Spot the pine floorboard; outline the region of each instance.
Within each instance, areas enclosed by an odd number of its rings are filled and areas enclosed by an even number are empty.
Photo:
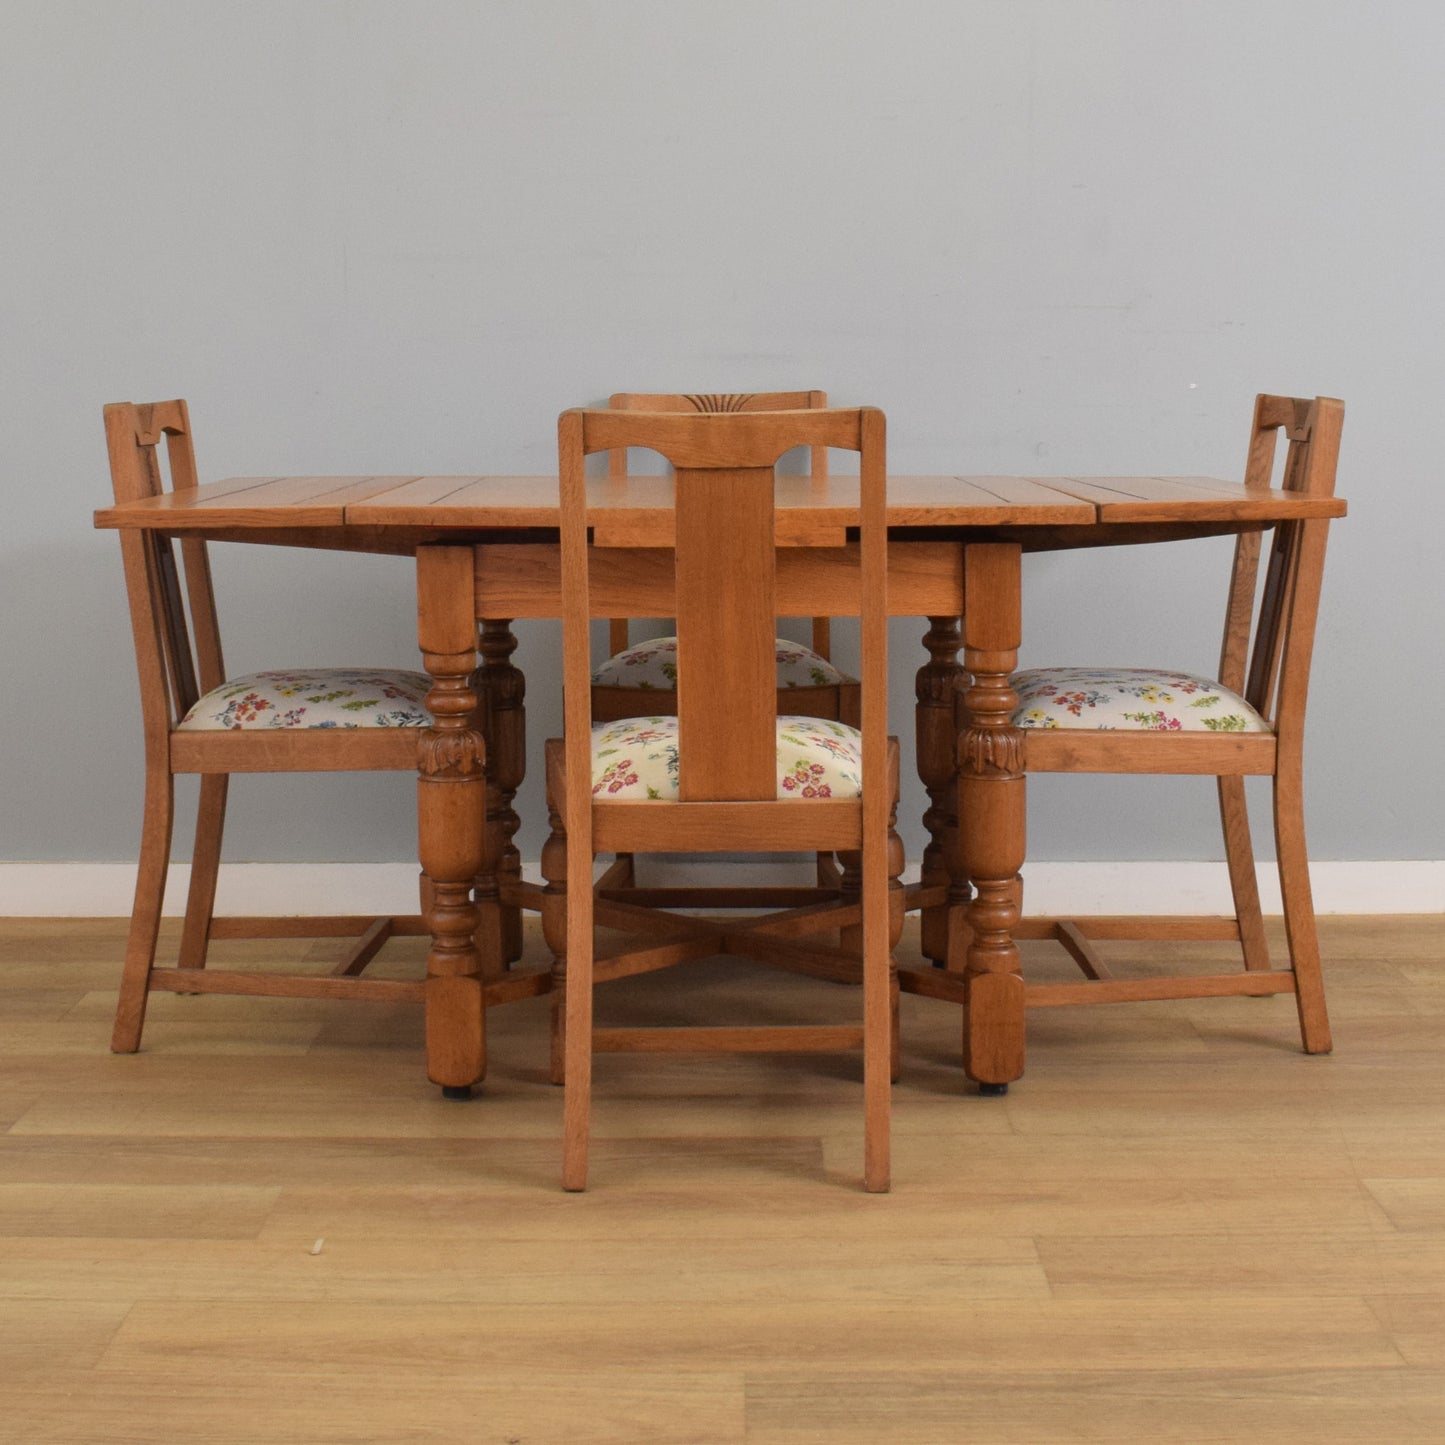
[[[419,1011],[405,1006],[156,995],[139,1055],[114,1057],[107,1048],[124,927],[118,920],[0,920],[0,1441],[333,1445],[390,1442],[849,1445],[877,1442],[1440,1442],[1445,1423],[1445,918],[1322,919],[1334,1054],[1301,1055],[1292,1002],[1283,996],[1042,1010],[1030,1014],[1028,1074],[1001,1100],[967,1091],[957,1064],[959,1016],[950,1006],[904,997],[901,1079],[894,1092],[894,1192],[862,1195],[860,1076],[856,1056],[599,1058],[592,1189],[581,1197],[560,1192],[560,1093],[546,1082],[544,1000],[492,1013],[490,1075],[477,1099],[448,1103],[423,1078]],[[613,986],[604,1007],[620,1023],[852,1017],[857,992],[718,960]],[[214,946],[216,966],[328,968],[336,942],[233,941]],[[1224,945],[1106,945],[1122,971],[1221,967]],[[422,940],[395,939],[372,967],[401,977],[419,970]],[[1056,949],[1026,945],[1031,976],[1070,976]]]

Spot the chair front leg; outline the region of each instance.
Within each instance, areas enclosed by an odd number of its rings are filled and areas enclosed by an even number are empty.
[[[159,765],[149,761],[146,776],[142,834],[134,901],[110,1050],[119,1053],[134,1052],[139,1048],[147,1004],[150,973],[153,966],[170,853],[174,811],[174,781],[163,760]]]
[[[1226,856],[1245,967],[1250,971],[1267,970],[1271,965],[1260,903],[1247,807],[1244,777],[1235,775],[1218,777],[1217,782]]]
[[[205,967],[218,875],[228,790],[229,776],[225,774],[206,774],[201,776],[189,890],[177,965],[183,969],[199,969]]]

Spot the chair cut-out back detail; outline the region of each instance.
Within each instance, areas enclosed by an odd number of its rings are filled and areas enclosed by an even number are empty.
[[[902,920],[901,849],[892,825],[897,796],[897,745],[886,733],[886,531],[883,417],[873,409],[759,412],[664,412],[580,410],[560,418],[565,738],[547,743],[547,783],[553,831],[543,852],[545,936],[556,957],[553,1074],[564,1082],[564,1186],[586,1186],[593,1051],[798,1051],[864,1048],[864,1186],[875,1191],[888,1187],[888,1089],[894,1059],[897,985],[890,953]],[[783,452],[797,445],[846,448],[861,453],[859,588],[863,646],[861,731],[830,721],[826,744],[861,758],[862,795],[789,786],[781,777],[775,651],[775,466]],[[637,766],[597,785],[610,760],[598,756],[591,701],[589,552],[584,456],[630,446],[653,448],[675,465],[675,564],[678,635],[676,717],[637,717],[639,743],[656,749],[665,785],[647,788]],[[723,953],[864,986],[863,1024],[593,1029],[593,984]],[[589,887],[597,852],[773,852],[841,850],[858,868],[862,898],[841,897],[741,921],[679,915],[651,905],[650,889],[614,897]],[[593,922],[643,935],[641,940],[596,953]],[[842,928],[839,946],[805,941],[803,934]],[[794,760],[813,777],[806,748]]]
[[[206,545],[192,538],[179,541],[180,562],[170,538],[150,530],[123,530],[120,535],[139,676],[145,743],[145,808],[135,897],[112,1043],[115,1052],[131,1052],[139,1048],[148,994],[157,991],[421,1001],[422,981],[362,978],[362,971],[393,933],[424,934],[421,916],[300,919],[212,917],[230,773],[414,769],[427,718],[424,701],[429,681],[423,673],[373,668],[299,669],[226,678]],[[142,405],[123,403],[105,407],[104,418],[115,499],[127,503],[164,492],[162,449],[175,492],[197,486],[187,404],[176,400]],[[354,936],[356,942],[328,974],[289,975],[214,969],[205,965],[213,938]],[[177,966],[156,968],[154,962],[170,850],[176,773],[202,775],[190,883]]]
[[[1025,985],[1026,1005],[1041,1006],[1117,1000],[1295,993],[1304,1049],[1315,1054],[1331,1048],[1308,870],[1302,800],[1304,718],[1329,519],[1286,520],[1276,527],[1262,579],[1260,531],[1242,531],[1236,542],[1218,679],[1156,669],[1031,668],[1010,679],[1020,701],[1011,721],[1024,730],[1027,771],[1216,775],[1235,916],[1229,919],[1141,918],[1022,919],[1014,937],[1055,937],[1086,973],[1087,983]],[[1279,433],[1287,439],[1282,486],[1316,498],[1333,495],[1344,407],[1338,400],[1261,395],[1257,397],[1245,478],[1248,487],[1270,488]],[[1245,968],[1241,973],[1128,979],[1114,977],[1092,942],[1108,939],[1229,939],[1241,944]],[[1272,778],[1276,845],[1290,967],[1271,969],[1258,894],[1244,787],[1247,774]]]

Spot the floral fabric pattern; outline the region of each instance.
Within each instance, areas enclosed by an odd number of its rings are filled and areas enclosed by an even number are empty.
[[[592,684],[674,692],[677,685],[677,637],[665,637],[637,645],[609,658],[592,675]],[[810,648],[781,639],[776,639],[777,685],[781,688],[825,686],[854,681]]]
[[[392,727],[425,727],[431,720],[424,701],[431,684],[425,673],[372,669],[299,669],[251,673],[234,678],[198,699],[179,725],[180,730],[215,730]]]
[[[1014,674],[1010,682],[1020,699],[1010,721],[1019,728],[1053,728],[1261,733],[1272,731],[1263,718],[1241,697],[1213,680],[1186,673],[1151,669],[1066,667],[1025,670]]]
[[[592,724],[592,790],[595,801],[677,801],[679,797],[678,718],[655,716]],[[780,716],[777,720],[777,798],[855,798],[861,796],[862,739],[858,729],[835,721],[795,716]]]

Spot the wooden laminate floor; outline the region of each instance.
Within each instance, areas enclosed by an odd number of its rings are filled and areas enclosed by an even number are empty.
[[[487,1445],[593,1442],[803,1442],[1445,1441],[1445,919],[1324,919],[1334,1056],[1303,1057],[1288,998],[1051,1009],[1031,1014],[1029,1074],[1002,1100],[964,1092],[953,1008],[905,996],[902,1079],[895,1092],[893,1194],[861,1194],[861,1095],[857,1057],[599,1058],[592,1192],[568,1197],[558,1189],[560,1094],[544,1078],[545,1003],[536,999],[493,1015],[492,1069],[484,1098],[448,1103],[423,1078],[417,1012],[362,1004],[157,995],[140,1055],[106,1052],[123,924],[0,920],[0,1442],[476,1442]],[[720,962],[613,986],[611,1018],[688,1022],[739,1004],[756,1021],[856,1010],[857,993]],[[331,957],[332,943],[217,944],[216,964]],[[421,941],[396,940],[374,967],[415,972]],[[1070,972],[1046,945],[1027,945],[1030,972]],[[1150,945],[1112,945],[1110,954],[1149,967]],[[1172,956],[1207,963],[1219,945],[1183,945]]]

